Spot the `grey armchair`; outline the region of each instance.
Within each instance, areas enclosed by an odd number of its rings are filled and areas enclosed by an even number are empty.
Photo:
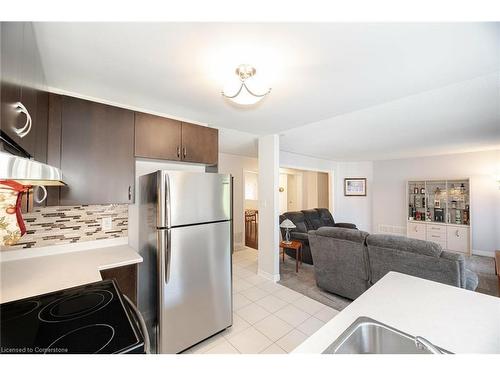
[[[321,288],[330,292],[352,299],[356,298],[368,289],[370,277],[367,254],[365,243],[368,233],[363,231],[343,228],[329,227],[322,227],[317,230],[309,232],[309,241],[313,260],[315,276],[317,285]]]

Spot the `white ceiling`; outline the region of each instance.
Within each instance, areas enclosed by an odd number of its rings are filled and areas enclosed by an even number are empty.
[[[500,23],[443,24],[356,24],[352,23],[322,24],[124,23],[36,23],[35,28],[48,84],[56,89],[209,124],[221,128],[221,151],[246,155],[256,154],[255,139],[258,134],[280,133],[282,150],[335,160],[371,160],[467,151],[500,146]],[[272,93],[254,108],[238,108],[220,97],[221,90],[239,63],[251,63],[257,67],[257,78],[272,87]]]

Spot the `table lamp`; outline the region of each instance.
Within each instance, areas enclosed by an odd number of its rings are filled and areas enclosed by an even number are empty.
[[[280,227],[285,229],[286,233],[285,234],[285,239],[284,243],[287,244],[291,244],[290,237],[290,230],[296,228],[296,225],[290,220],[289,219],[285,219],[280,225]]]

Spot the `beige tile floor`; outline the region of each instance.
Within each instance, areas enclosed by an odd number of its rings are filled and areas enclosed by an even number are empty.
[[[290,289],[267,280],[257,275],[257,251],[250,248],[245,248],[234,253],[233,258],[233,326],[219,334],[208,339],[185,352],[187,354],[282,354],[290,352],[339,312],[331,308]]]

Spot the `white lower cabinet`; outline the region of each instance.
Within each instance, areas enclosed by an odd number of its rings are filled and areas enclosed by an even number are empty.
[[[470,234],[469,227],[459,226],[447,226],[447,249],[453,251],[469,254]]]
[[[446,226],[437,224],[426,224],[426,240],[434,242],[440,245],[441,245],[442,248],[446,249],[447,247],[447,233]]]
[[[407,233],[408,237],[417,239],[426,240],[426,223],[410,222],[409,221],[407,229]]]
[[[441,223],[435,224],[437,223],[419,222],[409,221],[407,224],[407,236],[411,238],[430,241],[437,243],[444,249],[465,254],[470,254],[470,226],[456,225]]]

